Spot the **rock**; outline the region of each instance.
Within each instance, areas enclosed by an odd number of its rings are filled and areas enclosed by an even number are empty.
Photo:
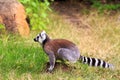
[[[22,4],[16,0],[0,0],[0,23],[4,24],[7,31],[10,32],[14,33],[18,33],[23,36],[28,36],[30,31],[29,26],[26,20],[26,16],[24,8]]]

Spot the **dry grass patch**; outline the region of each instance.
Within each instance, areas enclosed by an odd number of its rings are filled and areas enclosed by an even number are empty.
[[[53,14],[50,16],[53,21],[52,22],[54,23],[51,23],[47,26],[49,26],[49,30],[48,33],[51,37],[56,38],[64,38],[69,40],[73,42],[78,46],[80,50],[82,55],[84,55],[94,57],[100,58],[107,61],[112,63],[115,64],[116,68],[116,69],[120,70],[118,66],[120,65],[120,60],[118,59],[120,56],[120,28],[119,13],[112,16],[108,15],[101,15],[95,12],[93,12],[87,15],[83,15],[79,17],[81,20],[90,25],[89,26],[88,28],[82,28],[69,23],[68,21],[64,20],[63,16],[62,18],[57,14]],[[117,62],[116,60],[117,58]]]

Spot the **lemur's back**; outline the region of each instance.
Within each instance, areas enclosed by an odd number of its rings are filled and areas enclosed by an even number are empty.
[[[49,51],[52,50],[50,51],[54,51],[55,55],[57,53],[58,49],[63,48],[72,50],[76,50],[77,48],[75,44],[70,41],[63,39],[53,39],[55,40],[51,40],[47,42],[44,46],[45,51],[46,50],[49,49]]]
[[[79,50],[78,49],[75,44],[70,41],[63,39],[53,39],[55,40],[50,40],[47,42],[46,43],[44,46],[44,49],[46,53],[50,53],[48,55],[54,54],[57,60],[66,60],[71,62],[74,63],[78,60],[79,60],[80,56]]]

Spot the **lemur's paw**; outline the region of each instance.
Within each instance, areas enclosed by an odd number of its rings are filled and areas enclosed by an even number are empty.
[[[51,73],[53,72],[53,69],[49,68],[46,70],[46,72]]]

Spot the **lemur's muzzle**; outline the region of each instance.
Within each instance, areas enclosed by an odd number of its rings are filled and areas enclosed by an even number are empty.
[[[34,38],[34,41],[37,42],[36,38]]]

